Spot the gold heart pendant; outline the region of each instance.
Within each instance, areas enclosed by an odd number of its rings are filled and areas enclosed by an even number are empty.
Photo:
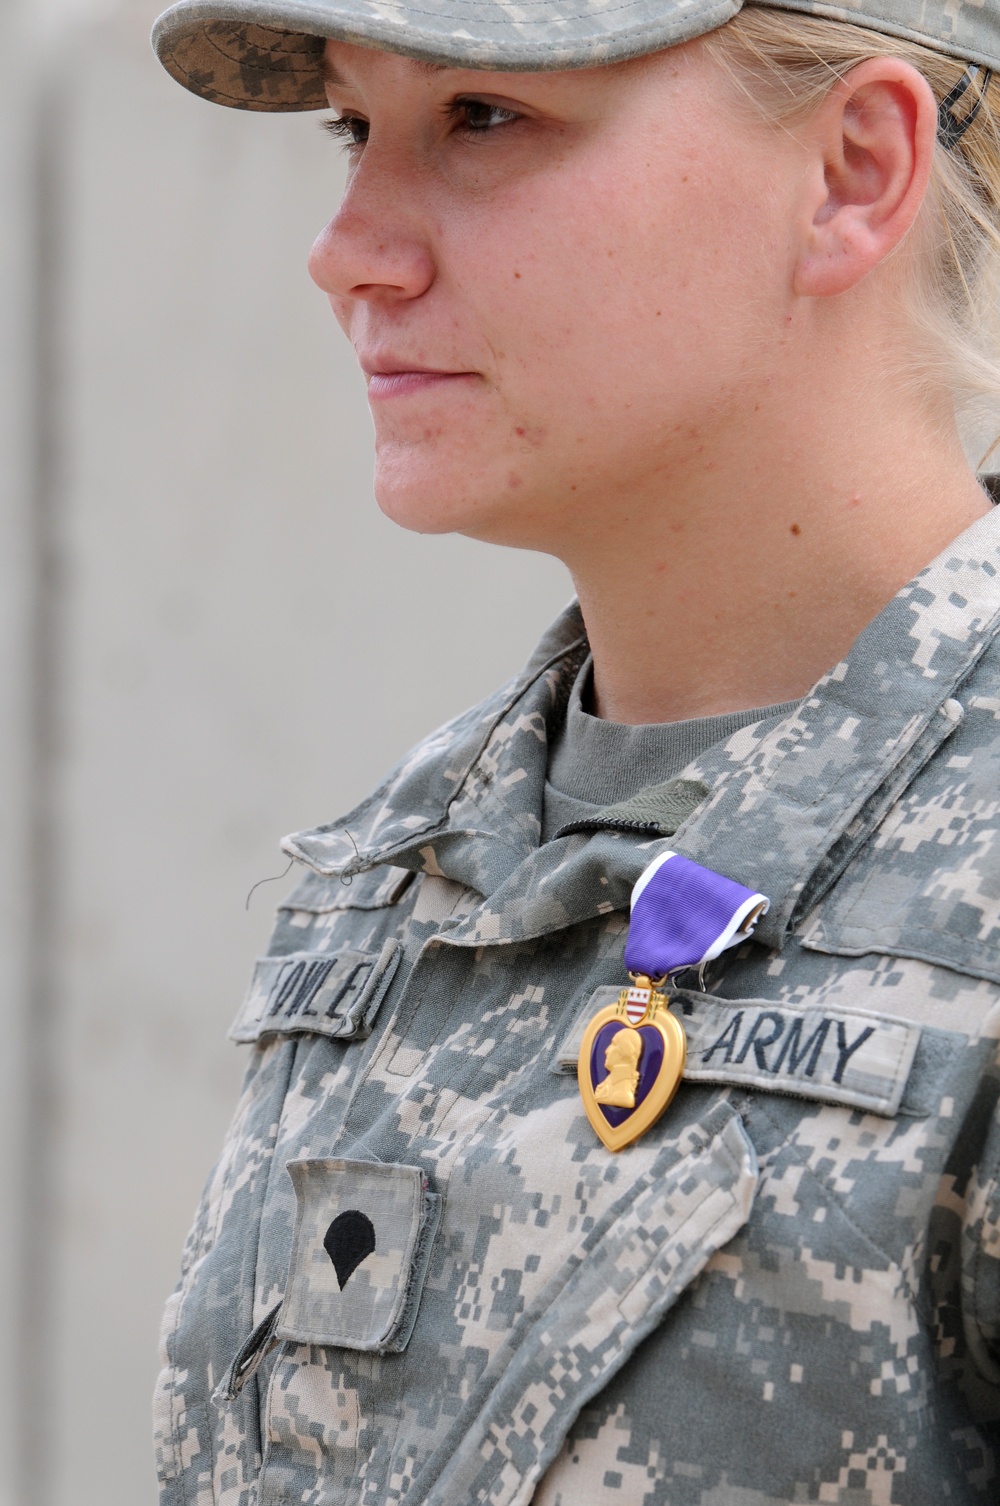
[[[666,997],[645,975],[636,975],[630,988],[622,990],[617,1003],[600,1010],[586,1027],[578,1058],[578,1083],[588,1119],[606,1148],[617,1152],[640,1137],[654,1125],[671,1102],[683,1075],[686,1056],[686,1038],[682,1025],[669,1010]]]

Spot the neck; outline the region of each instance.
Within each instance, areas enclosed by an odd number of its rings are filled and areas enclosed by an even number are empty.
[[[849,402],[822,410],[838,414],[838,434],[824,439],[790,407],[786,422],[771,423],[763,447],[730,430],[731,443],[711,447],[709,459],[675,467],[640,499],[634,493],[600,509],[598,525],[564,557],[574,579],[594,655],[594,684],[598,714],[609,720],[634,724],[672,721],[767,705],[803,696],[825,671],[845,656],[855,638],[899,589],[989,507],[966,462],[950,417],[930,425],[926,411],[895,415],[892,423],[876,403]]]

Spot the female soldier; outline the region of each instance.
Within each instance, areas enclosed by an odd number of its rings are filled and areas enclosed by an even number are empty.
[[[181,0],[157,24],[158,54],[176,78],[209,100],[257,110],[330,108],[351,160],[345,199],[313,250],[312,269],[364,368],[376,431],[379,505],[401,524],[552,552],[569,565],[579,594],[514,683],[416,748],[349,816],[286,841],[304,868],[233,1029],[252,1048],[245,1090],[226,1149],[206,1192],[167,1318],[157,1414],[163,1499],[173,1506],[262,1503],[761,1506],[810,1501],[909,1506],[996,1499],[1000,1392],[1000,1004],[1000,857],[997,832],[1000,698],[1000,523],[964,457],[956,415],[999,387],[993,338],[1000,196],[997,5],[875,0],[850,11],[806,0],[773,10],[707,1]],[[635,1086],[597,1095],[621,1030]]]

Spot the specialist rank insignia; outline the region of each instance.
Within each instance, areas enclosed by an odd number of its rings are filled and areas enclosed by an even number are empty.
[[[668,998],[661,988],[674,974],[694,967],[700,980],[706,963],[749,938],[758,919],[768,910],[768,898],[669,850],[652,861],[637,880],[631,895],[631,920],[624,958],[632,983],[621,991],[617,1003],[603,1009],[587,1024],[578,1058],[578,1083],[588,1119],[606,1148],[619,1151],[648,1131],[664,1113],[680,1084],[686,1060],[686,1038],[682,1024],[669,1010]]]

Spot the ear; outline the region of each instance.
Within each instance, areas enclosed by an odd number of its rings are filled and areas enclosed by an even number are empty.
[[[896,248],[910,229],[924,199],[931,170],[937,130],[937,106],[929,84],[917,70],[899,59],[870,59],[854,68],[833,87],[811,120],[806,132],[814,159],[812,210],[795,272],[795,291],[804,296],[829,297],[853,287]]]

